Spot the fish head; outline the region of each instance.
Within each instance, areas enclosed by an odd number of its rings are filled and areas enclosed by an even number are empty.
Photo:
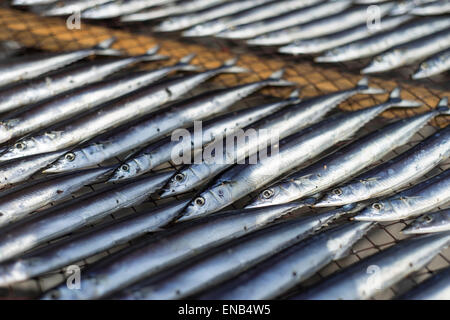
[[[0,155],[0,161],[4,161],[23,157],[40,153],[38,151],[40,143],[33,139],[26,139],[26,138],[16,142],[16,143],[8,148],[5,152]]]
[[[342,206],[347,204],[354,203],[360,201],[361,195],[363,189],[361,187],[360,189],[354,188],[350,185],[346,186],[337,187],[326,193],[324,195],[320,200],[320,201],[315,204],[314,207],[327,207]]]
[[[433,228],[439,227],[440,223],[439,219],[436,219],[435,215],[429,214],[425,214],[417,219],[412,223],[402,230],[402,233],[407,234],[420,234],[424,233],[433,232]]]
[[[322,55],[315,58],[316,63],[317,62],[338,62],[345,58],[349,52],[349,48],[346,46],[340,46],[342,47],[337,47],[332,49],[326,50]]]
[[[285,193],[281,187],[279,186],[274,186],[267,188],[260,192],[256,198],[248,205],[244,208],[251,208],[268,206],[285,203],[290,201],[285,199]]]
[[[85,154],[79,150],[73,150],[75,151],[70,151],[61,156],[59,159],[43,170],[43,173],[56,173],[72,171],[85,167],[85,163],[89,160],[88,159]]]
[[[13,137],[14,131],[12,127],[14,126],[14,122],[13,124],[10,119],[5,121],[0,121],[0,143],[4,143],[9,141],[14,138]]]
[[[353,218],[358,221],[389,221],[398,220],[395,208],[390,201],[378,201],[380,202],[375,202],[361,211],[362,212]]]
[[[427,61],[421,63],[417,71],[412,77],[414,79],[420,79],[428,77],[435,74],[439,72],[438,70],[443,63],[445,63],[445,58],[446,57],[442,56],[438,59],[431,59]]]
[[[244,39],[249,37],[250,35],[248,28],[244,26],[234,26],[225,29],[215,34],[214,36],[219,38],[230,39]]]
[[[187,15],[185,16],[181,16],[173,17],[166,19],[160,23],[160,24],[153,28],[154,31],[163,32],[167,32],[176,31],[184,28],[190,25],[190,17],[191,16]]]
[[[387,71],[396,68],[403,59],[404,55],[404,50],[399,48],[395,49],[375,57],[371,63],[365,68],[360,72],[364,74],[377,73]]]
[[[204,23],[195,26],[182,32],[183,37],[196,37],[207,36],[212,35],[222,30],[223,29],[222,24],[221,24],[217,21],[213,21]]]
[[[111,182],[125,180],[135,177],[139,175],[140,169],[138,165],[135,161],[126,161],[126,162],[119,166],[114,172],[112,176],[109,180],[109,182]]]
[[[181,170],[175,175],[170,179],[166,187],[165,187],[160,195],[163,198],[174,196],[191,190],[196,186],[202,183],[203,179],[197,175],[193,171],[188,168]]]

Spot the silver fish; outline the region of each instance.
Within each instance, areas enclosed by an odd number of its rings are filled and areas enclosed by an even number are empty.
[[[405,234],[415,234],[430,233],[439,232],[450,231],[450,209],[448,209],[426,214],[420,217],[413,222],[401,231]]]
[[[122,16],[120,20],[123,22],[130,22],[147,21],[162,18],[169,16],[193,12],[201,10],[227,2],[229,0],[192,0],[187,2],[182,0],[178,3],[172,4],[174,5],[169,4],[161,7],[143,11],[128,15]]]
[[[396,195],[374,202],[371,206],[364,209],[361,213],[353,218],[359,221],[393,221],[407,218],[419,215],[435,209],[442,205],[446,204],[450,199],[450,193],[448,192],[450,187],[450,170],[447,170],[442,173]]]
[[[5,263],[0,265],[0,286],[3,286],[26,280],[69,265],[74,262],[78,261],[109,249],[115,246],[124,244],[131,240],[148,233],[153,232],[166,225],[176,218],[187,203],[187,201],[174,201],[169,204],[101,226],[80,234],[71,238],[32,252],[24,256]]]
[[[363,23],[367,23],[367,6],[352,7],[351,9],[315,20],[308,23],[304,23],[297,26],[268,33],[246,41],[247,44],[252,45],[263,45],[270,46],[287,44],[295,40],[302,39],[308,39],[327,35],[353,27]],[[379,9],[379,13],[381,17],[387,14],[395,5],[395,3],[390,2],[378,5]]]
[[[125,290],[118,298],[125,299],[145,299],[143,300],[181,299],[198,293],[230,278],[287,248],[299,242],[344,213],[342,209],[325,213],[299,217],[278,223],[240,238],[217,249],[183,268],[170,272],[166,276],[156,280],[150,279],[142,281],[135,286]]]
[[[53,3],[59,1],[57,0],[12,0],[11,4],[15,6],[31,6],[48,4]]]
[[[110,256],[102,262],[92,265],[90,270],[84,273],[82,280],[81,290],[69,290],[64,284],[44,295],[43,299],[97,299],[107,296],[133,284],[139,280],[153,275],[212,248],[262,228],[277,219],[297,209],[295,204],[286,205],[263,208],[231,211],[219,214],[202,220],[198,220],[194,223],[186,223],[158,235],[154,239],[137,246]]]
[[[385,91],[368,86],[368,79],[364,78],[354,88],[340,91],[320,96],[305,100],[296,105],[290,106],[272,115],[245,129],[266,130],[269,135],[273,132],[274,136],[269,136],[267,142],[273,137],[278,137],[282,139],[305,128],[310,125],[319,121],[330,111],[336,107],[340,103],[350,97],[357,94],[379,94]],[[230,153],[235,155],[235,162],[231,161],[227,163],[210,163],[204,162],[200,164],[194,164],[180,170],[177,175],[172,179],[160,197],[167,197],[182,193],[204,184],[222,171],[245,158],[247,153],[258,148],[260,142],[264,143],[267,141],[263,139],[250,139],[250,142],[233,150],[224,150],[223,157],[225,158]],[[217,143],[213,143],[208,147],[213,148],[217,146]]]
[[[225,112],[231,105],[265,86],[276,86],[293,85],[293,83],[288,82],[280,78],[283,73],[277,72],[265,80],[238,86],[222,89],[207,92],[183,101],[162,110],[148,119],[128,128],[94,142],[84,147],[77,148],[48,168],[44,172],[61,172],[94,165],[103,161],[131,150],[142,145],[153,141],[164,136],[173,130],[184,127],[190,124],[194,121]],[[246,70],[235,66],[233,61],[232,61],[222,66],[222,72],[240,72]],[[260,118],[265,114],[258,115],[258,111],[254,111],[252,115]],[[275,109],[269,106],[269,110]]]
[[[338,187],[325,194],[318,203],[314,204],[315,207],[339,206],[368,199],[387,195],[396,189],[400,189],[424,175],[442,162],[449,158],[450,154],[450,128],[449,126],[410,149],[406,152],[354,178],[348,183]]]
[[[297,10],[279,17],[272,18],[257,22],[250,23],[224,30],[216,34],[215,36],[220,38],[239,39],[244,39],[253,38],[269,32],[312,21],[316,19],[322,18],[338,12],[341,12],[351,6],[351,1],[344,0],[342,1],[337,1],[325,2],[309,7]],[[318,1],[313,1],[312,4]]]
[[[0,201],[0,227],[14,223],[26,217],[31,213],[48,204],[60,201],[69,197],[84,186],[107,179],[106,174],[114,168],[96,168],[83,171],[80,171],[75,174],[65,175],[40,179],[29,184],[21,186],[7,191],[6,194],[1,194]]]
[[[443,270],[438,271],[435,275],[421,283],[415,287],[410,291],[403,295],[400,299],[407,300],[450,300],[450,268],[448,267]]]
[[[49,165],[66,152],[66,150],[62,150],[56,152],[44,154],[36,155],[6,162],[0,165],[0,189],[3,189],[9,186],[25,181],[35,173],[41,169]]]
[[[10,111],[19,107],[38,102],[72,89],[99,81],[114,73],[140,62],[161,60],[167,57],[156,54],[158,47],[154,47],[144,55],[104,61],[95,61],[73,69],[63,71],[44,77],[34,79],[0,90],[0,112]]]
[[[94,7],[87,9],[81,13],[81,17],[87,19],[109,19],[119,17],[123,15],[134,13],[147,8],[170,3],[174,2],[175,0],[124,0],[120,1],[114,1],[110,2]]]
[[[110,48],[110,46],[114,43],[115,39],[111,38],[100,43],[95,47],[62,53],[47,54],[39,54],[28,56],[24,58],[17,58],[16,61],[8,59],[8,61],[0,61],[0,72],[2,76],[0,79],[0,86],[27,79],[33,78],[51,71],[56,70],[65,66],[93,55],[121,55],[121,52]]]
[[[385,32],[345,45],[334,48],[325,52],[319,57],[314,58],[316,62],[336,62],[354,60],[373,56],[381,53],[395,46],[401,45],[415,40],[424,37],[431,35],[446,28],[450,27],[450,20],[446,17],[433,17],[410,22],[393,30]]]
[[[420,79],[430,77],[444,72],[450,69],[450,49],[441,52],[437,54],[425,61],[421,63],[418,70],[412,75],[412,79]]]
[[[404,0],[400,1],[396,1],[398,2],[395,8],[392,9],[389,14],[392,15],[402,15],[410,13],[411,10],[421,5],[431,3],[437,1],[435,0]]]
[[[182,32],[182,35],[186,37],[191,37],[208,36],[213,35],[228,28],[232,28],[239,25],[247,24],[269,18],[278,16],[293,10],[296,10],[321,1],[322,0],[310,0],[306,1],[298,0],[284,0],[280,1],[275,1],[253,8],[240,12],[232,16],[219,18],[205,23],[195,25],[195,26]]]
[[[450,13],[450,2],[447,0],[439,0],[441,1],[436,1],[431,3],[422,5],[415,8],[410,11],[411,14],[422,16],[437,15],[447,14]]]
[[[375,34],[395,28],[413,18],[411,15],[398,16],[386,17],[382,19],[378,27],[374,29],[367,27],[367,23],[362,24],[352,28],[347,29],[343,31],[320,37],[311,39],[297,40],[290,44],[279,48],[278,51],[282,53],[297,55],[302,54],[315,54],[349,43],[362,39]]]
[[[42,212],[38,215],[22,222],[12,228],[9,228],[0,234],[0,261],[4,261],[10,259],[38,246],[48,241],[67,234],[89,224],[99,220],[116,211],[141,203],[157,190],[162,187],[165,182],[173,173],[169,172],[165,172],[135,180],[130,183],[106,189],[60,205]]]
[[[54,99],[43,101],[27,110],[17,112],[0,121],[0,143],[8,141],[22,136],[33,131],[47,127],[53,124],[66,119],[76,114],[84,112],[106,102],[127,94],[163,78],[174,71],[187,70],[197,70],[195,66],[188,64],[194,56],[190,55],[180,60],[180,62],[170,66],[150,71],[138,72],[131,75],[125,75],[117,79],[104,81],[80,88]]]
[[[444,30],[434,34],[411,42],[401,46],[398,46],[380,55],[375,57],[373,61],[368,66],[361,70],[361,74],[367,74],[385,72],[409,65],[433,55],[443,50],[450,48],[450,27]]]
[[[382,112],[390,108],[401,104],[382,103],[366,109],[350,112],[325,120],[290,138],[280,149],[276,157],[264,157],[255,164],[250,164],[238,169],[237,173],[220,180],[211,187],[200,194],[187,208],[182,219],[187,219],[212,213],[235,202],[243,197],[280,177],[337,144],[349,138],[359,129]]]
[[[241,299],[250,300],[256,300],[273,299],[285,293],[310,277],[331,262],[343,258],[348,255],[351,247],[367,233],[374,225],[374,223],[366,222],[356,222],[345,224],[320,233],[307,239],[277,255],[266,260],[255,268],[243,273],[237,277],[201,296],[202,299],[223,300],[237,300]]]
[[[206,145],[216,139],[232,133],[239,129],[259,120],[269,114],[292,104],[299,103],[298,91],[294,90],[288,99],[264,105],[242,110],[230,115],[226,115],[207,121],[202,127],[202,145]],[[171,159],[173,149],[179,147],[180,141],[173,141],[169,136],[145,148],[127,159],[115,172],[109,181],[120,181],[144,174],[153,168]],[[183,149],[183,153],[194,149],[201,146],[190,145]]]
[[[198,24],[224,16],[231,15],[269,2],[273,0],[245,0],[243,1],[230,1],[208,9],[188,14],[172,17],[165,20],[160,24],[153,28],[154,31],[163,32],[179,31]]]
[[[389,248],[358,262],[327,278],[318,285],[294,297],[294,299],[321,300],[357,300],[369,299],[374,295],[384,289],[388,288],[426,265],[445,248],[450,244],[450,233],[446,233],[430,235],[404,240],[397,244]]]
[[[90,1],[82,0],[73,0],[71,1],[64,1],[63,3],[59,3],[59,2],[48,8],[43,9],[39,14],[46,16],[58,16],[71,15],[93,7],[95,7],[112,1],[110,0],[88,0]]]

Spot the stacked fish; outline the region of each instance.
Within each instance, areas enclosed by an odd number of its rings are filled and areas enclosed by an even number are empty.
[[[340,147],[384,111],[391,108],[418,108],[421,103],[403,99],[399,87],[392,90],[385,102],[360,110],[327,115],[341,103],[357,94],[376,95],[385,91],[370,86],[365,77],[352,88],[302,100],[297,89],[285,99],[234,110],[233,105],[267,86],[290,87],[295,84],[283,79],[282,69],[259,81],[210,91],[187,98],[186,94],[219,74],[248,72],[232,59],[213,69],[201,70],[190,63],[194,56],[189,55],[169,66],[112,77],[115,73],[140,63],[165,59],[154,46],[141,56],[127,57],[111,47],[115,39],[108,39],[91,48],[55,54],[35,54],[1,63],[0,111],[4,114],[0,123],[0,140],[4,146],[0,155],[0,209],[0,286],[8,286],[49,273],[136,239],[141,240],[90,265],[83,273],[81,290],[72,290],[64,283],[44,294],[43,299],[178,299],[190,297],[201,299],[265,299],[289,296],[302,299],[368,299],[423,267],[450,244],[450,212],[442,209],[450,199],[450,170],[424,180],[423,176],[448,159],[450,154],[450,127],[444,128],[390,161],[364,171],[392,151],[404,145],[433,118],[450,115],[447,97],[429,112],[394,122]],[[329,263],[348,255],[352,247],[379,222],[405,219],[425,214],[405,230],[405,234],[432,233],[412,237],[346,268],[315,286],[299,292],[297,287]],[[408,299],[449,298],[449,274],[447,269],[406,295]],[[214,150],[214,161],[198,161],[175,170],[152,170],[174,158],[174,150],[196,155],[199,151]],[[150,197],[170,198],[166,204],[82,231],[84,227],[97,223],[112,214],[145,202]],[[173,141],[170,135],[179,128],[195,135],[195,121],[204,121],[200,143]],[[224,137],[233,137],[243,130],[264,133],[241,144],[224,144]],[[256,191],[261,191],[244,209],[225,210],[231,205]],[[84,185],[100,184],[97,191],[70,200]],[[127,156],[121,164],[98,166],[122,154]],[[281,140],[270,148],[272,155],[263,158],[261,151],[275,139]],[[315,214],[305,212],[304,207],[334,207]],[[374,265],[380,269],[376,277],[369,277],[367,270]],[[173,197],[199,190],[194,198]],[[107,55],[87,62],[80,61],[94,55]],[[189,72],[175,77],[168,77],[175,72]],[[36,173],[44,177],[29,181]],[[257,156],[256,164],[248,161]]]
[[[414,0],[392,1],[370,0],[233,0],[191,0],[187,1],[163,0],[130,0],[126,1],[100,0],[91,1],[83,0],[71,1],[67,0],[12,0],[14,5],[33,5],[36,10],[44,15],[66,15],[80,12],[81,17],[87,19],[106,19],[119,18],[123,22],[158,22],[153,31],[162,32],[182,31],[181,35],[187,37],[199,37],[212,36],[219,38],[243,41],[249,46],[279,46],[278,52],[295,55],[315,55],[314,60],[319,63],[340,62],[374,57],[371,63],[360,72],[364,74],[385,72],[399,68],[420,63],[417,71],[412,75],[412,79],[421,79],[442,73],[450,69],[450,0]]]

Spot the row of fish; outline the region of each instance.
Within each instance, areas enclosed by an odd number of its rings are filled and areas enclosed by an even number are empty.
[[[191,55],[170,66],[103,80],[112,73],[140,62],[163,59],[154,47],[140,57],[120,57],[121,53],[109,48],[111,39],[92,49],[22,60],[4,66],[4,74],[12,74],[2,92],[15,92],[15,102],[26,93],[37,100],[25,100],[4,110],[9,112],[2,122],[3,141],[7,144],[0,157],[1,187],[5,188],[0,199],[0,286],[9,285],[45,274],[150,233],[138,243],[91,265],[85,272],[81,290],[69,290],[64,283],[44,295],[46,299],[89,299],[109,297],[125,299],[181,298],[195,296],[199,298],[272,298],[288,294],[300,298],[369,298],[424,266],[450,242],[448,211],[434,212],[450,200],[448,170],[392,196],[392,191],[416,182],[449,157],[450,130],[444,128],[401,155],[347,182],[393,150],[405,144],[431,119],[449,115],[448,102],[444,97],[432,111],[394,122],[338,148],[388,108],[418,108],[419,102],[402,99],[400,88],[393,89],[385,102],[360,110],[328,116],[340,103],[357,94],[382,95],[383,90],[369,86],[365,77],[353,88],[302,100],[297,89],[286,99],[229,112],[234,104],[267,86],[294,86],[283,78],[281,70],[259,81],[207,92],[186,99],[182,96],[217,74],[247,72],[233,59],[216,68],[202,71],[190,64]],[[294,288],[330,262],[346,256],[357,241],[380,221],[402,219],[427,214],[407,229],[406,233],[431,232],[435,234],[406,240],[342,271],[318,286],[297,295]],[[194,121],[205,120],[202,145],[183,145],[185,151],[206,149],[215,150],[215,156],[233,160],[213,163],[203,162],[186,165],[179,170],[152,174],[150,170],[172,159],[170,150],[178,146],[166,136],[180,127],[192,133]],[[48,243],[100,221],[114,212],[140,204],[157,192],[164,198],[201,189],[194,199],[172,200],[165,205],[106,224],[53,243]],[[69,87],[74,74],[86,78],[100,74],[85,66],[64,66],[98,53],[120,55],[107,61],[88,63],[106,71],[95,82]],[[235,134],[241,129],[265,130],[269,134],[243,145],[220,149],[221,137]],[[276,170],[270,157],[255,164],[237,164],[253,155],[276,136],[280,139]],[[247,208],[224,212],[220,211],[260,188],[266,188]],[[387,269],[379,279],[367,281],[367,268],[372,264]],[[68,201],[82,186],[102,183],[97,191]],[[300,214],[299,209],[306,207],[336,206],[340,207],[317,214]],[[129,155],[122,164],[100,167],[96,165],[123,153]],[[42,172],[58,174],[27,182],[33,174]],[[449,288],[430,284],[429,292],[435,295]],[[187,75],[163,79],[175,71],[198,71]],[[313,164],[286,178],[292,171],[315,159]],[[54,207],[44,208],[51,203],[58,203]],[[325,151],[330,154],[317,160]],[[400,262],[393,267],[393,259]]]

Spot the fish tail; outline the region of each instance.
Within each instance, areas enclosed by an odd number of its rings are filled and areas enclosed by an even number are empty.
[[[110,38],[105,40],[99,43],[95,46],[94,46],[93,50],[95,50],[95,53],[99,55],[114,56],[119,56],[123,55],[123,52],[119,50],[113,49],[111,47],[116,40],[115,36]]]
[[[221,67],[222,68],[224,72],[231,73],[246,73],[250,71],[246,68],[238,66],[236,64],[238,60],[237,56],[233,58],[228,60],[227,59]]]
[[[140,56],[139,59],[141,61],[150,61],[165,60],[169,58],[168,56],[164,55],[157,54],[158,50],[159,52],[160,47],[159,45],[155,45],[146,51],[146,53]]]
[[[190,54],[183,57],[182,57],[176,65],[179,69],[179,70],[190,71],[197,71],[201,69],[199,66],[194,65],[190,64],[196,55],[197,54]]]
[[[282,79],[283,75],[284,75],[285,71],[284,69],[280,69],[271,74],[265,81],[270,85],[273,86],[297,86],[298,84],[294,82],[292,82]]]
[[[395,107],[404,107],[408,108],[413,107],[418,107],[422,106],[422,103],[412,100],[405,100],[401,98],[401,88],[399,87],[395,87],[391,92],[389,97],[389,101],[392,102]]]
[[[364,77],[357,83],[356,90],[357,90],[362,94],[374,94],[372,95],[380,94],[384,94],[385,92],[385,90],[378,88],[370,87],[369,85],[369,81],[368,77]]]
[[[450,110],[448,106],[448,97],[443,97],[439,102],[436,109],[439,111],[440,115],[450,115]]]
[[[293,103],[297,103],[301,102],[301,98],[299,97],[300,93],[300,90],[298,89],[296,89],[292,91],[289,96],[286,100],[291,101]]]

